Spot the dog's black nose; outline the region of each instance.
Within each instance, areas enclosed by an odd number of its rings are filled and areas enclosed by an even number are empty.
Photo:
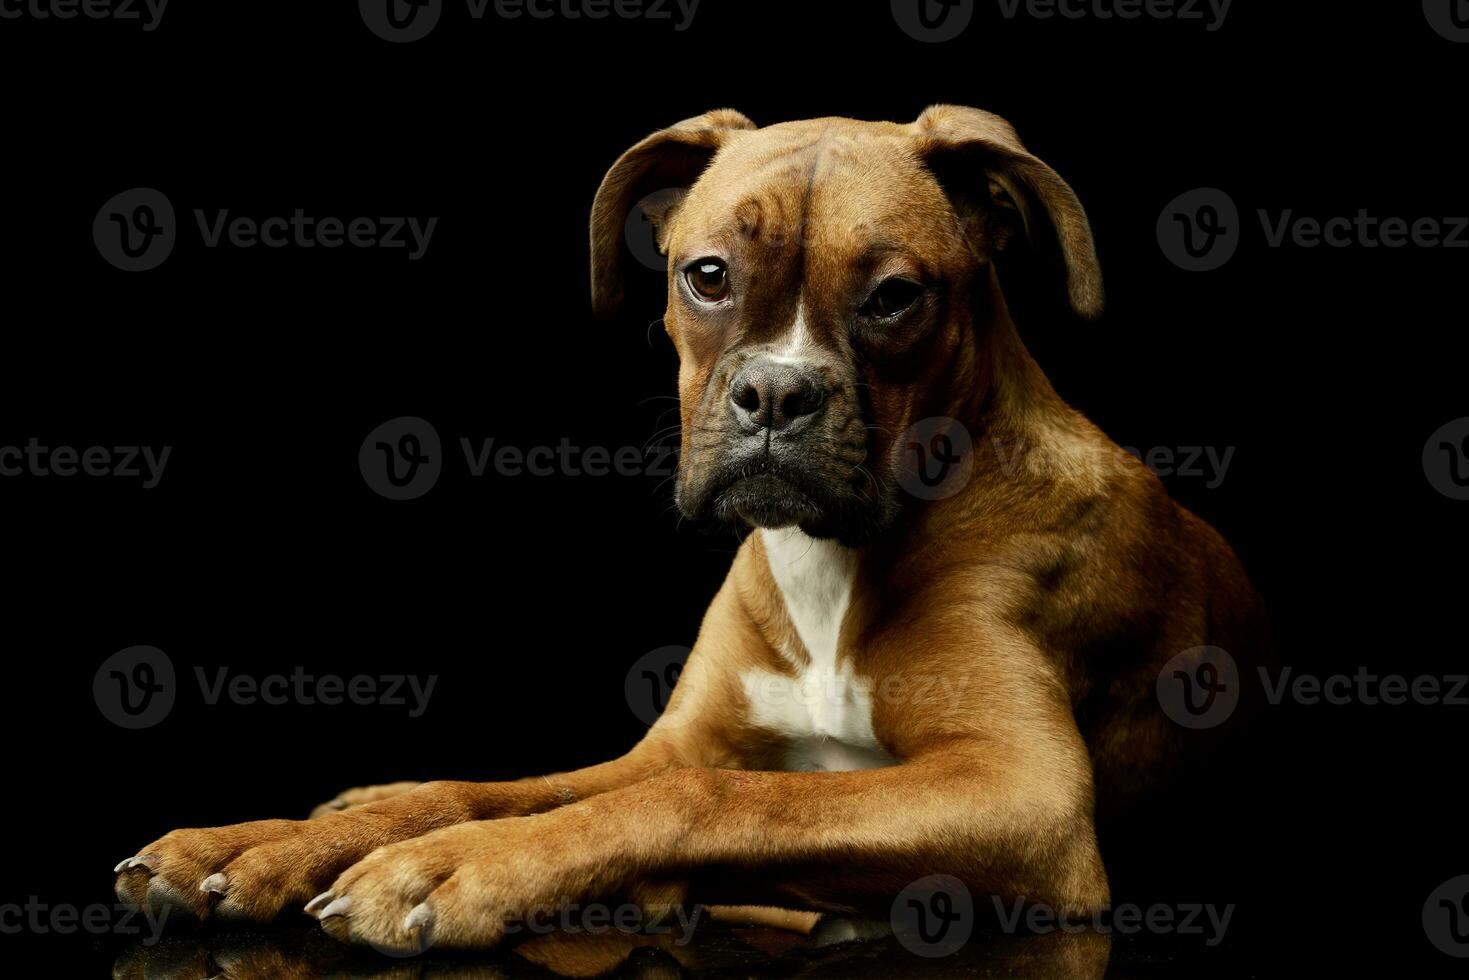
[[[757,358],[748,362],[736,372],[730,386],[730,401],[735,418],[742,428],[752,432],[767,428],[773,431],[787,430],[816,415],[827,400],[828,388],[816,368],[800,364],[783,362],[770,358]]]

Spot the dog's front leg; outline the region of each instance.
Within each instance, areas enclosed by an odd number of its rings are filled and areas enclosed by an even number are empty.
[[[954,874],[978,892],[1027,898],[1066,913],[1081,913],[1105,905],[1108,893],[1091,823],[1089,784],[1084,757],[1062,766],[1039,750],[997,753],[991,744],[940,746],[900,766],[859,772],[791,773],[684,768],[541,815],[457,826],[377,851],[339,877],[319,910],[325,929],[338,938],[409,953],[426,947],[483,948],[498,943],[509,924],[588,903],[636,903],[653,913],[687,902],[788,904],[847,912],[879,908],[909,881],[934,873]]]
[[[620,759],[572,772],[502,783],[428,782],[375,801],[303,820],[264,820],[218,827],[175,830],[150,844],[117,866],[116,892],[123,901],[151,906],[157,913],[168,907],[177,917],[271,922],[285,909],[300,907],[328,886],[337,876],[376,849],[458,824],[542,812],[648,778],[676,764],[670,750],[657,736],[651,736]]]
[[[310,814],[313,819],[355,807],[396,797],[423,785],[422,781],[401,781],[391,783],[351,788],[338,793],[332,800],[314,807]]]

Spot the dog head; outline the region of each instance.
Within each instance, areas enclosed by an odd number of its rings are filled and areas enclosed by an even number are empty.
[[[1087,219],[1073,191],[1053,170],[1026,151],[1007,122],[980,110],[935,105],[911,125],[823,119],[758,128],[738,112],[718,110],[654,134],[626,152],[605,177],[593,207],[593,305],[605,315],[622,302],[623,233],[628,213],[640,206],[652,222],[669,265],[665,324],[680,356],[681,450],[676,498],[686,517],[752,527],[800,526],[806,533],[859,544],[890,524],[902,506],[900,434],[925,417],[973,418],[995,368],[985,355],[984,331],[1005,310],[993,265],[1017,243],[1057,253],[1071,307],[1091,317],[1101,308],[1100,275]]]

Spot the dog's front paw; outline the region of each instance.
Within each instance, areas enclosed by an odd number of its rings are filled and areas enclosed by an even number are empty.
[[[353,811],[309,821],[267,820],[220,827],[174,830],[117,865],[115,891],[122,901],[149,906],[156,914],[199,921],[209,919],[269,923],[284,909],[301,906],[343,871],[384,841],[380,825],[358,819]]]
[[[503,938],[504,922],[514,914],[516,883],[509,873],[509,854],[494,855],[492,839],[514,836],[491,830],[492,824],[476,823],[447,828],[425,836],[378,849],[347,870],[325,891],[306,906],[330,935],[342,941],[369,945],[388,953],[407,955],[420,952],[433,945],[449,948],[491,948]],[[495,822],[504,825],[523,821],[514,819]]]
[[[394,955],[412,955],[432,947],[447,949],[486,949],[500,944],[508,923],[525,922],[582,900],[602,887],[610,887],[617,878],[610,862],[590,860],[578,841],[558,839],[543,816],[505,819],[459,825],[379,849],[349,869],[307,907],[331,936],[343,941],[364,944]]]

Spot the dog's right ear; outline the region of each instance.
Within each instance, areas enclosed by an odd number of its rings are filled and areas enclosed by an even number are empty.
[[[618,311],[624,296],[623,270],[627,256],[623,239],[626,220],[631,210],[656,192],[687,190],[696,180],[731,133],[758,128],[747,117],[733,110],[720,109],[683,121],[646,138],[623,154],[604,177],[594,202],[591,220],[591,282],[594,313],[603,318]],[[670,196],[658,195],[658,204],[647,208],[648,217],[657,225],[665,219]]]
[[[1026,150],[1011,125],[1000,117],[979,109],[947,105],[930,106],[911,127],[919,153],[943,185],[989,189],[982,193],[1002,217],[997,240],[1002,247],[1012,237],[1004,225],[1006,214],[1018,217],[1021,229],[1032,240],[1049,237],[1060,257],[1065,272],[1066,294],[1075,313],[1088,320],[1100,314],[1103,303],[1102,277],[1091,229],[1085,212],[1073,189],[1049,166]],[[1037,235],[1040,225],[1049,227],[1050,235]]]

